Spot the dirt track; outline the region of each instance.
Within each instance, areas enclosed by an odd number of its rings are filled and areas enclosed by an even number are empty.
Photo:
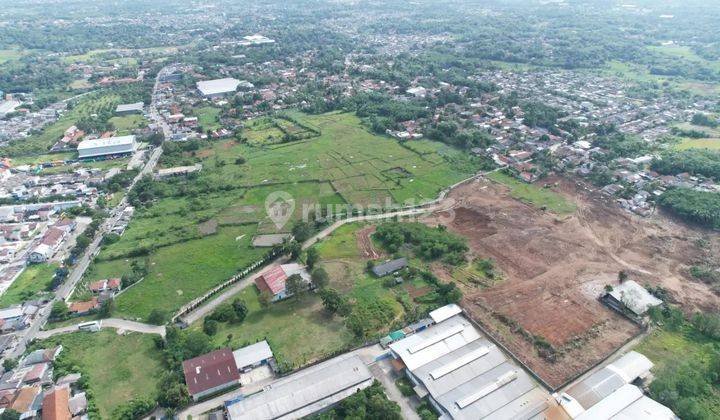
[[[686,279],[686,270],[701,254],[717,252],[718,235],[692,229],[659,216],[647,221],[628,214],[616,206],[566,180],[559,180],[558,190],[577,201],[578,211],[563,219],[510,198],[504,187],[482,179],[457,188],[448,196],[460,202],[448,229],[467,237],[473,256],[494,259],[505,278],[500,284],[481,291],[471,285],[464,285],[465,298],[463,304],[470,313],[551,385],[557,386],[585,370],[640,332],[638,327],[600,304],[597,299],[607,284],[617,284],[618,271],[624,270],[640,284],[665,287],[689,312],[695,308],[718,308],[720,301],[707,285]],[[519,333],[519,328],[550,343],[559,353],[557,361],[551,362],[539,356],[534,345]],[[711,237],[712,249],[699,250],[695,240],[701,237]],[[448,213],[428,216],[425,221],[432,224]]]

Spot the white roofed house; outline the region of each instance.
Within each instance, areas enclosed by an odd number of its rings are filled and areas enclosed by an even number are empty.
[[[77,147],[79,159],[125,155],[134,153],[138,146],[134,135],[125,136],[105,138],[82,141]]]
[[[241,84],[239,80],[232,78],[225,78],[221,79],[202,81],[197,82],[197,88],[201,95],[210,98],[221,97],[236,92],[238,85]]]
[[[633,280],[627,280],[617,286],[613,287],[612,291],[605,294],[602,299],[604,303],[614,309],[627,314],[636,319],[640,318],[652,307],[661,305],[663,301],[650,294],[648,291]]]
[[[264,340],[257,343],[232,351],[234,356],[236,365],[239,371],[248,371],[256,367],[269,363],[274,356],[272,350],[271,350],[267,341]]]

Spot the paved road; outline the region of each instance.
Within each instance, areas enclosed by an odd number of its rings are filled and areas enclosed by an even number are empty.
[[[98,321],[101,328],[112,328],[120,330],[134,331],[146,334],[157,334],[163,336],[164,338],[166,330],[165,326],[158,326],[120,319],[111,318]],[[81,323],[71,325],[50,330],[37,332],[36,338],[43,339],[51,337],[56,335],[65,334],[78,331],[78,327]]]
[[[392,368],[387,360],[383,360],[375,363],[368,367],[370,371],[377,380],[382,384],[386,394],[390,400],[395,402],[400,406],[402,418],[406,420],[420,420],[411,399],[402,395],[402,394],[394,383],[395,379],[392,375]]]
[[[66,280],[57,290],[54,297],[48,305],[41,309],[40,313],[27,328],[16,333],[16,346],[6,354],[6,358],[17,358],[25,352],[28,343],[37,337],[43,325],[47,322],[52,305],[56,302],[62,300],[67,302],[76,286],[82,278],[95,255],[100,251],[100,247],[103,236],[110,231],[122,216],[122,212],[128,204],[126,195],[110,213],[98,230],[93,240],[71,270]],[[162,153],[162,147],[156,147],[152,151],[148,160],[145,165],[134,179],[127,190],[130,191],[142,177],[153,171]],[[156,79],[156,83],[153,93],[153,97],[158,84]]]

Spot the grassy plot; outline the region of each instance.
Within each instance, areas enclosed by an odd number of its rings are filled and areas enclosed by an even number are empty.
[[[230,345],[234,349],[266,338],[271,346],[278,362],[285,364],[289,367],[299,367],[331,355],[349,347],[355,339],[344,325],[342,318],[329,316],[324,312],[319,298],[312,293],[297,299],[291,299],[272,304],[267,308],[262,308],[258,301],[256,287],[248,287],[237,296],[246,303],[249,312],[243,324],[221,323],[217,333],[213,337],[213,343],[218,346]],[[202,327],[202,320],[191,327],[199,329]]]
[[[242,268],[261,257],[265,251],[251,248],[250,243],[255,228],[250,226],[220,228],[216,234],[160,248],[150,254],[148,258],[149,273],[145,279],[118,297],[116,301],[116,312],[123,317],[146,319],[153,309],[158,309],[169,313],[177,311],[186,303],[200,296],[213,287],[228,279]]]
[[[690,131],[696,131],[706,133],[708,137],[702,138],[698,138],[680,137],[680,142],[672,147],[677,150],[697,149],[701,148],[708,149],[720,149],[720,129],[694,125],[689,123],[684,123],[675,126],[681,130]]]
[[[556,192],[523,182],[511,176],[501,172],[492,172],[487,177],[492,180],[508,187],[512,197],[542,209],[546,209],[557,214],[562,215],[573,213],[576,209],[575,204],[569,201],[563,196]]]
[[[0,298],[0,308],[18,304],[31,299],[49,288],[58,265],[56,264],[39,264],[28,266]]]
[[[109,121],[118,131],[118,135],[126,135],[131,134],[133,130],[146,127],[149,121],[142,115],[136,114],[131,115],[111,117]]]
[[[221,109],[215,107],[209,106],[205,106],[193,110],[193,115],[198,118],[198,123],[204,133],[208,130],[216,130],[222,127],[219,120]]]
[[[79,369],[87,383],[102,418],[109,418],[115,408],[134,398],[154,398],[163,368],[161,354],[154,344],[153,336],[132,333],[120,336],[113,330],[104,330],[96,333],[86,333],[80,332],[53,337],[35,344],[36,348],[45,348],[59,344],[63,346],[63,350],[56,364],[65,367],[63,374],[75,372],[75,368]]]

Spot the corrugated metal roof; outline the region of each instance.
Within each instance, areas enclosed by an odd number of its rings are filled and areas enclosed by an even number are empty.
[[[626,384],[578,416],[575,420],[598,420],[609,419],[620,412],[625,408],[629,406],[634,402],[643,397],[642,391],[637,387],[630,384]]]
[[[213,95],[234,92],[237,88],[241,81],[233,78],[224,78],[222,79],[217,79],[213,80],[201,81],[197,82],[197,87],[200,92],[204,95]]]
[[[631,351],[612,363],[608,367],[622,375],[626,382],[630,383],[639,377],[645,376],[651,369],[654,365],[647,357],[635,351]]]
[[[636,314],[641,315],[645,313],[650,307],[660,305],[662,301],[649,293],[645,288],[641,286],[633,280],[628,280],[615,287],[609,294],[618,301],[623,303],[626,307]]]
[[[665,420],[678,419],[671,409],[645,396],[643,396],[625,408],[621,412],[610,418],[614,420]]]
[[[273,383],[263,391],[231,405],[227,407],[229,420],[262,420],[279,418],[285,416],[289,418],[299,418],[316,411],[314,407],[325,407],[342,399],[360,388],[364,388],[372,383],[372,377],[366,366],[356,354],[345,358],[336,358],[303,370]]]
[[[480,338],[479,332],[464,318],[460,316],[455,316],[439,324],[410,336],[398,342],[391,344],[390,348],[403,359],[408,368],[412,371],[467,344]],[[416,351],[410,353],[411,349]]]
[[[461,313],[462,309],[456,304],[452,303],[437,309],[430,312],[429,315],[435,323],[439,323],[446,320],[453,316]]]
[[[414,377],[421,382],[436,402],[446,410],[452,419],[478,419],[486,417],[496,419],[525,419],[536,415],[548,407],[549,394],[543,389],[522,369],[510,361],[500,349],[479,333],[469,321],[461,315],[455,315],[440,323],[391,345],[393,352],[401,357]]]
[[[627,383],[621,376],[609,369],[604,368],[582,381],[570,387],[565,393],[574,399],[586,410],[593,406]]]
[[[267,342],[264,340],[256,343],[233,351],[233,354],[237,368],[242,369],[248,366],[254,365],[268,359],[273,357],[272,351]]]

